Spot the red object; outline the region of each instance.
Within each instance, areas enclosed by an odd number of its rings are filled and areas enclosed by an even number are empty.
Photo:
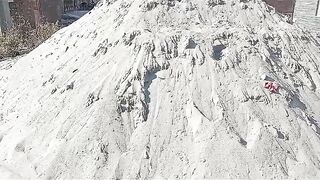
[[[266,83],[265,81],[264,87],[269,90],[269,91],[273,93],[277,93],[279,89],[279,85],[278,84],[273,82],[267,81]]]

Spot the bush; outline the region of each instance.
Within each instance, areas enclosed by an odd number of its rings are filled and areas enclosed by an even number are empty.
[[[15,26],[3,34],[1,35],[0,33],[0,60],[7,57],[13,57],[27,53],[33,50],[34,49],[50,37],[58,30],[59,30],[59,26],[56,24],[48,23],[44,23],[40,25],[35,28],[32,28],[29,24],[25,23],[21,23],[21,24]]]

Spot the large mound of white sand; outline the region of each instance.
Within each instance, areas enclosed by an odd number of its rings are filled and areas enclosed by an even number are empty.
[[[286,23],[284,18],[275,13],[259,0],[114,0],[106,2],[72,25],[60,31],[45,43],[13,65],[8,64],[0,69],[0,176],[10,178],[80,178],[115,179],[176,178],[190,179],[201,178],[320,178],[320,74],[319,69],[320,45],[314,38],[297,27]],[[279,93],[271,93],[263,87],[264,81],[260,79],[260,75],[267,75],[268,79],[280,84]]]

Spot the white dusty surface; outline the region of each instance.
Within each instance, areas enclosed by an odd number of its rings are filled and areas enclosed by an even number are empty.
[[[316,13],[318,0],[296,0],[296,6],[294,16],[295,19],[295,23],[299,24],[301,27],[305,28],[310,31],[312,31],[316,33],[320,33],[320,16],[316,16]]]
[[[0,71],[0,176],[10,178],[95,178],[99,179],[120,178],[242,178],[247,179],[270,178],[295,178],[320,179],[320,76],[319,69],[320,45],[315,39],[295,26],[288,24],[278,15],[268,11],[260,0],[243,3],[233,0],[216,5],[213,0],[114,0],[109,1],[67,28],[61,30],[38,48],[11,66],[7,64]],[[263,81],[259,79],[264,73],[281,85],[280,93],[272,94],[263,88]]]

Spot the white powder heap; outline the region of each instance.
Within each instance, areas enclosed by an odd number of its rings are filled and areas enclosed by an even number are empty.
[[[108,0],[72,25],[61,30],[35,50],[15,63],[3,65],[0,71],[0,178],[55,178],[124,179],[175,178],[179,179],[228,178],[250,179],[273,178],[297,178],[316,179],[320,177],[320,74],[319,69],[320,45],[312,36],[293,25],[286,23],[285,19],[267,8],[260,0],[228,0],[224,1],[204,0]],[[263,87],[266,80],[275,82],[281,86],[277,93],[271,93]]]

